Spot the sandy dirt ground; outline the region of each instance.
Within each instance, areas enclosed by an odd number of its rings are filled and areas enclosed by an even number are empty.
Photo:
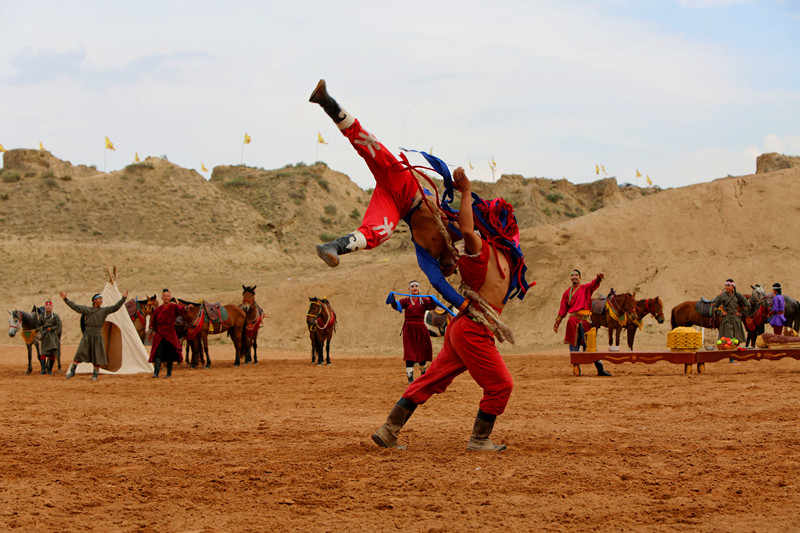
[[[24,346],[0,345],[1,432],[0,530],[31,531],[445,531],[471,530],[620,531],[788,531],[800,529],[800,427],[797,406],[800,399],[800,362],[792,360],[709,364],[705,375],[685,374],[679,365],[610,365],[614,378],[599,378],[587,367],[583,377],[573,378],[565,351],[506,356],[516,386],[506,413],[499,418],[492,439],[510,446],[502,453],[471,453],[464,451],[481,392],[468,375],[460,376],[446,392],[419,408],[400,435],[407,451],[378,449],[369,438],[406,387],[400,358],[334,353],[332,366],[311,366],[309,353],[262,350],[259,364],[234,368],[229,346],[212,346],[213,367],[207,371],[178,367],[171,379],[151,379],[147,375],[103,376],[94,384],[85,373],[67,381],[62,373],[53,376],[25,375]]]

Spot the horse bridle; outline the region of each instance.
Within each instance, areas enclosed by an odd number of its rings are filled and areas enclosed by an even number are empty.
[[[315,329],[326,330],[330,325],[330,316],[332,316],[332,313],[330,313],[329,320],[326,324],[320,326],[320,317],[323,311],[325,303],[317,300],[310,303],[306,316],[314,318],[314,322],[308,325],[310,331],[314,331]],[[317,313],[313,314],[310,312],[312,307],[315,304],[319,305],[319,309]]]
[[[15,330],[15,335],[22,327],[22,320],[21,316],[18,311],[14,311],[11,313],[11,317],[14,321],[14,324],[9,324],[9,329]]]

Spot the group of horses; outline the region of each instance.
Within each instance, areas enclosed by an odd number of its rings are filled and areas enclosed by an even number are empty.
[[[608,329],[609,337],[608,347],[619,346],[621,330],[626,329],[628,348],[633,351],[635,335],[642,323],[642,319],[649,314],[653,316],[659,324],[664,322],[663,306],[659,297],[648,299],[636,299],[634,294],[626,293],[616,294],[612,292],[609,296],[594,299],[591,320],[592,326],[599,328],[604,327]],[[768,294],[761,285],[751,285],[752,293],[743,295],[747,301],[747,306],[740,306],[739,313],[745,326],[746,336],[744,347],[755,347],[757,337],[764,332],[772,305],[772,295]],[[711,300],[701,298],[699,301],[689,300],[676,305],[671,311],[671,328],[683,326],[698,326],[711,329],[719,329],[722,316],[718,309],[712,309]],[[800,326],[800,303],[789,296],[784,296],[786,325],[797,331]]]
[[[748,305],[739,307],[739,313],[745,326],[746,335],[745,346],[755,347],[757,337],[765,332],[765,327],[769,320],[769,314],[772,307],[772,295],[767,293],[761,285],[751,285],[752,293],[743,295],[747,301]],[[700,326],[706,328],[718,329],[722,318],[721,313],[711,305],[712,300],[702,299],[698,301],[686,301],[674,307],[671,314],[671,328],[682,326]],[[800,326],[800,302],[789,296],[783,295],[785,302],[784,318],[786,319],[785,325],[797,331]]]
[[[257,341],[259,330],[264,318],[264,311],[255,301],[255,286],[243,286],[241,305],[225,305],[177,300],[185,306],[176,320],[176,329],[179,339],[186,343],[187,351],[187,361],[193,369],[200,365],[209,368],[211,364],[208,349],[208,336],[225,333],[232,339],[235,349],[235,359],[234,366],[239,366],[243,358],[245,364],[258,363],[257,352]],[[13,337],[20,331],[27,346],[28,364],[27,374],[32,373],[32,347],[36,347],[37,359],[40,355],[37,335],[45,308],[34,306],[31,313],[18,310],[9,311],[9,336]],[[146,342],[148,319],[159,305],[157,299],[154,295],[143,299],[134,298],[126,303],[126,309],[141,341]],[[57,354],[58,370],[62,370],[60,348]]]

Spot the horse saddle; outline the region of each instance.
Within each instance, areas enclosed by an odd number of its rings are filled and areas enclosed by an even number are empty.
[[[204,303],[206,310],[206,314],[207,320],[218,324],[222,322],[227,321],[229,317],[226,309],[218,302],[214,303]]]
[[[702,316],[708,317],[712,316],[712,301],[714,300],[709,300],[701,297],[701,299],[695,303],[695,310]]]
[[[592,312],[596,314],[603,314],[607,300],[607,295],[600,295],[592,300]]]

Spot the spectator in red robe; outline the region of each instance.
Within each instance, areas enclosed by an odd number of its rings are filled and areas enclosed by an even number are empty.
[[[173,300],[172,295],[168,289],[163,289],[162,294],[162,305],[156,308],[151,316],[149,333],[153,334],[151,353],[149,360],[154,366],[153,378],[159,378],[161,363],[167,363],[167,372],[166,377],[171,377],[173,362],[183,362],[182,347],[177,336],[175,325],[178,314],[187,308]]]
[[[425,375],[427,362],[432,361],[432,349],[430,334],[424,321],[426,311],[435,309],[437,305],[429,296],[417,297],[420,293],[420,286],[418,281],[410,281],[409,286],[409,292],[412,296],[397,300],[404,312],[404,323],[402,331],[406,373],[409,384],[413,382],[414,366],[418,365],[420,369],[420,375]],[[395,305],[393,293],[388,304]]]
[[[586,284],[581,284],[581,272],[575,268],[570,274],[571,286],[563,293],[559,311],[554,326],[554,332],[557,332],[562,319],[569,314],[564,341],[569,347],[570,352],[579,351],[581,346],[586,350],[585,332],[592,328],[588,320],[591,316],[592,294],[599,286],[604,277],[602,273],[597,274],[596,278]],[[612,376],[603,367],[602,362],[598,360],[594,362],[599,376]]]

